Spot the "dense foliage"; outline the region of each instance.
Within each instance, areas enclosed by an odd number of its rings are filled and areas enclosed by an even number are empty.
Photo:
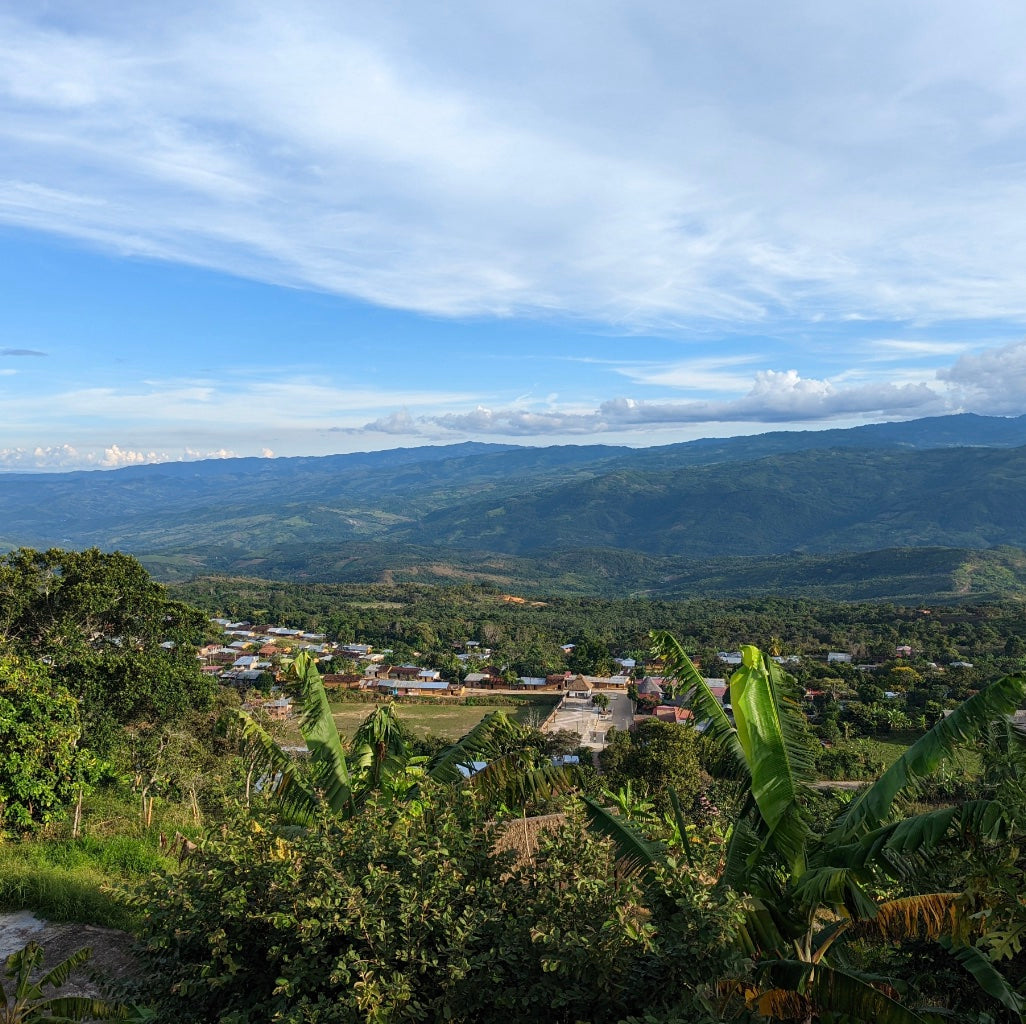
[[[223,838],[211,838],[177,878],[151,887],[145,939],[161,1019],[189,1022],[340,1021],[462,1021],[534,1024],[537,1020],[612,1022],[631,1014],[683,1005],[693,1021],[705,1019],[698,996],[711,994],[710,980],[732,962],[728,951],[738,917],[695,878],[666,876],[671,899],[649,908],[638,876],[614,870],[610,848],[572,822],[544,843],[535,861],[518,867],[494,851],[496,828],[483,821],[475,800],[464,791],[419,817],[394,807],[370,807],[354,822],[329,816],[301,834],[283,834],[267,824],[238,822]]]
[[[86,744],[103,747],[113,742],[120,727],[131,722],[175,720],[191,708],[209,703],[214,685],[200,674],[194,651],[208,625],[199,611],[169,598],[164,587],[154,582],[135,559],[116,552],[19,549],[0,558],[0,642],[11,652],[46,662],[50,673],[78,699]]]
[[[79,782],[88,774],[88,759],[77,747],[81,731],[77,703],[65,687],[49,678],[42,665],[5,656],[0,659],[0,836],[7,830],[22,830],[51,821],[73,799]]]
[[[715,656],[749,641],[803,657],[803,663],[789,668],[801,679],[835,679],[849,685],[856,677],[851,665],[824,664],[826,650],[850,652],[854,662],[878,662],[890,667],[934,663],[944,668],[952,661],[967,660],[974,666],[952,674],[961,688],[959,699],[982,680],[1026,666],[1026,607],[1016,601],[946,607],[865,603],[856,604],[798,598],[662,600],[643,598],[609,600],[552,595],[540,601],[510,601],[501,591],[483,586],[300,584],[237,578],[207,578],[171,588],[176,595],[210,613],[318,630],[345,642],[356,641],[392,649],[397,660],[417,653],[441,663],[469,639],[494,649],[493,661],[527,675],[568,668],[587,672],[610,667],[611,657],[647,657],[651,630],[670,630],[711,676],[729,674]],[[570,642],[583,649],[572,664],[560,647]],[[880,678],[878,689],[907,688],[900,679]],[[912,658],[895,660],[899,644],[913,648]]]

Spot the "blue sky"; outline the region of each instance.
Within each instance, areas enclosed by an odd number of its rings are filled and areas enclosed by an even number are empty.
[[[223,456],[316,454],[479,439],[534,444],[603,442],[643,446],[714,435],[845,425],[965,411],[1015,416],[1026,411],[1026,9],[1020,3],[882,2],[852,4],[590,0],[586,3],[247,3],[168,4],[163,6],[60,2],[8,5],[0,13],[0,461],[6,470],[109,468],[138,462]]]

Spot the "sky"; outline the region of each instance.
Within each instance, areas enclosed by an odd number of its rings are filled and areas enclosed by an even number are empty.
[[[224,457],[313,455],[476,440],[536,445],[604,443],[637,446],[780,429],[815,429],[961,412],[1026,414],[1026,5],[859,0],[855,3],[644,0],[396,3],[381,0],[144,4],[0,1],[0,470],[104,469],[145,462]]]

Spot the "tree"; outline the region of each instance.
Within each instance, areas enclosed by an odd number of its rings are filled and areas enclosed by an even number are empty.
[[[205,617],[195,609],[170,599],[164,587],[154,582],[135,559],[120,553],[105,553],[95,549],[78,552],[53,549],[43,552],[23,548],[0,557],[0,636],[14,653],[46,661],[52,675],[79,699],[85,742],[93,746],[104,746],[120,726],[133,721],[180,717],[187,709],[208,704],[217,685],[201,673],[194,653],[207,627]]]
[[[614,665],[608,644],[593,636],[586,636],[578,640],[566,660],[568,669],[576,674],[609,675],[613,672]]]
[[[8,656],[0,658],[0,829],[30,829],[59,817],[78,792],[88,760],[77,747],[81,731],[77,703],[67,689],[50,679],[41,665]]]
[[[428,759],[415,758],[409,737],[396,716],[394,703],[376,709],[359,728],[348,748],[341,741],[314,658],[301,652],[288,669],[301,703],[300,728],[311,754],[307,778],[303,768],[280,747],[257,722],[242,710],[237,710],[244,744],[259,755],[264,768],[275,781],[271,792],[287,814],[306,820],[322,809],[346,818],[354,816],[371,798],[381,794],[406,798],[421,793],[409,770],[414,767],[425,782],[448,786],[467,785],[487,792],[497,800],[522,807],[571,787],[573,780],[571,771],[553,766],[531,743],[532,733],[499,711],[490,713],[462,738]],[[485,762],[483,770],[467,769]]]
[[[632,732],[617,731],[599,755],[599,762],[610,788],[615,790],[631,782],[655,801],[660,810],[669,810],[669,790],[675,791],[683,804],[689,806],[700,790],[702,783],[698,746],[701,736],[689,726],[663,722],[656,719],[642,721]]]
[[[807,809],[807,787],[813,779],[811,755],[802,735],[798,690],[774,662],[752,646],[742,647],[743,665],[729,681],[736,728],[673,637],[657,633],[655,647],[667,660],[667,671],[694,683],[696,708],[710,723],[707,733],[721,752],[721,770],[744,783],[747,799],[731,829],[718,884],[744,897],[744,947],[755,957],[759,990],[752,998],[760,1013],[770,1017],[808,1019],[820,1014],[885,1022],[920,1022],[921,1016],[879,986],[880,981],[855,969],[846,949],[848,939],[874,937],[888,941],[926,937],[951,951],[957,963],[1006,1009],[1021,1015],[1023,1003],[974,942],[973,926],[962,913],[959,892],[920,892],[915,885],[916,864],[948,840],[963,841],[970,835],[996,841],[1007,837],[1016,808],[1005,809],[999,801],[976,800],[906,817],[895,814],[895,799],[927,777],[951,755],[958,743],[978,735],[991,722],[1014,711],[1026,694],[1026,677],[999,679],[955,710],[913,745],[821,831],[814,830]],[[595,824],[616,837],[632,858],[652,866],[663,856],[592,801],[588,801]],[[906,886],[900,898],[880,899],[878,886]]]

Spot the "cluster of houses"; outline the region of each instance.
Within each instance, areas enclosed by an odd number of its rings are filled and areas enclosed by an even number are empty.
[[[223,631],[223,642],[206,645],[198,651],[203,671],[245,693],[257,689],[278,693],[282,662],[305,650],[321,664],[323,682],[327,690],[362,690],[392,697],[429,696],[462,696],[469,690],[520,690],[526,692],[553,691],[572,696],[590,696],[595,689],[626,690],[631,680],[627,674],[599,678],[566,672],[540,677],[510,677],[495,666],[467,673],[462,682],[443,679],[440,670],[409,664],[395,664],[388,660],[389,650],[376,651],[371,645],[352,643],[342,644],[329,641],[325,635],[273,625],[218,619],[211,620]],[[465,664],[486,661],[493,652],[476,641],[467,641],[456,658]],[[291,712],[291,702],[286,696],[262,701],[260,705],[271,718],[287,718]],[[333,665],[360,666],[358,671],[331,672]],[[633,662],[620,661],[621,667],[633,669]]]
[[[397,664],[390,661],[391,650],[376,650],[369,644],[330,642],[325,635],[276,625],[213,619],[223,632],[222,640],[199,649],[202,670],[245,693],[257,689],[273,694],[260,705],[273,718],[288,718],[292,704],[278,686],[282,662],[305,650],[321,664],[325,689],[367,691],[390,697],[433,696],[461,696],[469,690],[513,690],[559,693],[572,699],[589,699],[596,690],[626,691],[633,684],[642,709],[667,722],[690,722],[693,716],[686,699],[677,699],[664,677],[644,674],[632,658],[615,659],[620,675],[594,676],[564,672],[543,676],[510,678],[503,670],[487,664],[492,652],[477,641],[466,641],[456,658],[464,664],[485,665],[484,669],[467,672],[462,682],[445,680],[439,670],[410,664]],[[740,651],[718,651],[716,657],[723,666],[731,668],[742,664]],[[725,700],[728,685],[724,677],[705,680],[718,699]],[[851,664],[851,654],[833,651],[826,653],[827,664]],[[798,663],[798,655],[774,656],[782,666]],[[906,646],[897,648],[896,657],[910,657],[912,649]],[[331,671],[336,664],[347,671]],[[574,648],[568,643],[563,650],[568,653]]]

